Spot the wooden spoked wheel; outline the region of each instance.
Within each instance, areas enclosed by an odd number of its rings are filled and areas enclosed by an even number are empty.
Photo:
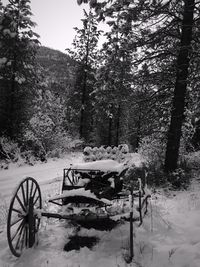
[[[40,219],[36,211],[42,208],[42,204],[41,193],[39,186],[35,179],[31,178],[32,177],[28,177],[23,180],[16,189],[15,193],[11,201],[8,214],[7,227],[7,237],[9,246],[12,253],[14,256],[19,257],[24,249],[29,248],[33,246],[35,242],[35,236],[39,229]]]

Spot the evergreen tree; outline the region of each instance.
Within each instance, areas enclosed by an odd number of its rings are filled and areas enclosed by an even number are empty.
[[[34,96],[33,90],[36,79],[34,73],[34,64],[38,35],[31,30],[36,25],[31,21],[30,0],[10,0],[8,4],[3,9],[3,13],[1,19],[0,38],[1,48],[0,53],[1,63],[0,72],[1,94],[3,97],[1,100],[1,107],[2,111],[0,126],[1,124],[0,134],[5,135],[11,138],[20,138],[21,134],[22,134],[27,122],[30,117],[30,109],[31,101]]]
[[[189,52],[191,47],[192,35],[193,22],[194,18],[194,14],[195,0],[189,0],[185,1],[182,25],[181,37],[180,48],[177,60],[176,85],[175,85],[173,101],[171,119],[170,128],[169,128],[166,154],[165,163],[165,172],[173,171],[177,168],[179,151],[181,137],[182,131],[182,126],[184,119],[186,93],[187,91],[187,84],[189,65]]]
[[[96,126],[96,134],[98,138],[98,144],[117,145],[123,140],[123,136],[125,136],[125,122],[123,118],[126,113],[129,106],[127,96],[130,95],[132,78],[132,61],[133,47],[134,45],[133,40],[131,23],[127,9],[119,0],[109,7],[110,14],[106,9],[105,12],[109,13],[107,22],[111,28],[106,34],[107,41],[103,45],[101,52],[101,65],[98,71],[97,76],[96,90],[95,91],[97,125]]]
[[[82,29],[75,28],[76,32],[75,38],[72,44],[74,49],[68,50],[70,55],[73,59],[77,61],[78,65],[75,85],[75,89],[72,96],[70,100],[71,113],[74,120],[78,122],[76,124],[79,128],[79,133],[80,137],[86,140],[90,140],[90,136],[91,128],[93,123],[92,112],[93,107],[92,94],[93,86],[95,78],[95,70],[97,66],[97,58],[98,54],[97,49],[98,40],[101,32],[97,28],[97,21],[95,16],[91,10],[88,14],[84,10],[84,19],[82,19],[83,25]]]

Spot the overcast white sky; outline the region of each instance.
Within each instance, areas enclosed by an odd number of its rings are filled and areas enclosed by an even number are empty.
[[[71,46],[75,33],[73,27],[81,27],[82,25],[81,19],[83,18],[83,8],[88,9],[88,5],[84,4],[80,6],[77,4],[77,0],[31,0],[31,5],[33,16],[33,20],[39,25],[34,29],[40,36],[40,40],[43,45],[56,49],[63,51]]]
[[[82,25],[81,19],[83,18],[83,8],[88,10],[88,5],[83,3],[80,7],[77,3],[77,0],[31,0],[31,10],[33,14],[32,20],[38,24],[33,30],[40,35],[40,41],[42,45],[46,46],[63,51],[63,53],[66,48],[70,48],[72,42],[75,35],[75,30],[74,32],[73,27],[81,27]],[[4,4],[8,2],[8,0],[1,0]]]

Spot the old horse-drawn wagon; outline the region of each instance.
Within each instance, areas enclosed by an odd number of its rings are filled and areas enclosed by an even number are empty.
[[[35,179],[28,177],[22,180],[16,189],[10,204],[8,215],[7,228],[7,236],[10,249],[13,255],[19,257],[24,249],[31,247],[35,244],[40,224],[41,217],[64,219],[76,222],[76,223],[91,222],[110,220],[119,220],[123,218],[129,218],[130,212],[130,195],[136,200],[137,206],[134,210],[136,220],[138,219],[141,225],[143,216],[147,208],[148,199],[149,195],[146,193],[141,181],[140,177],[133,177],[132,182],[136,180],[137,188],[133,188],[130,183],[125,185],[124,178],[129,168],[124,162],[119,162],[114,159],[106,159],[72,165],[70,167],[63,170],[63,175],[60,194],[54,196],[49,198],[48,202],[57,205],[61,207],[61,211],[57,213],[51,213],[42,209],[42,200],[40,187]]]

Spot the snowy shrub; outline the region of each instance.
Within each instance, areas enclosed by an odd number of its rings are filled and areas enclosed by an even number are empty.
[[[97,154],[98,152],[98,148],[96,147],[95,146],[92,150],[93,154]]]
[[[92,156],[91,154],[90,161],[96,161],[96,155],[93,154]]]
[[[154,185],[159,186],[165,184],[167,180],[167,178],[163,171],[163,166],[165,155],[165,145],[166,141],[164,137],[162,135],[156,134],[158,135],[154,134],[153,135],[143,138],[141,142],[139,147],[138,152],[142,157],[144,161],[143,166],[146,170],[147,176],[147,183],[151,185]]]
[[[125,154],[121,152],[119,155],[119,161],[122,162],[126,159],[126,155]]]
[[[26,132],[24,137],[28,147],[33,151],[33,155],[39,159],[43,161],[47,159],[47,157],[60,157],[66,152],[73,151],[81,148],[83,142],[79,139],[73,138],[64,131],[61,126],[57,128],[49,116],[38,113],[30,120],[30,127]]]
[[[97,147],[94,147],[92,150],[92,161],[98,160],[98,155],[99,151]]]
[[[175,171],[169,174],[168,175],[167,177],[169,182],[172,184],[173,188],[178,189],[182,189],[182,188],[186,189],[189,184],[190,178],[190,174],[181,168],[177,168]]]
[[[67,134],[63,132],[58,132],[52,139],[50,143],[49,141],[49,147],[47,147],[47,157],[55,157],[57,158],[62,157],[62,156],[64,153],[76,150],[82,145],[82,141],[79,139],[74,139]]]
[[[86,148],[85,146],[83,153],[85,156],[89,156],[92,152],[92,148],[88,146]]]
[[[104,147],[102,145],[99,149],[99,152],[103,154],[101,155],[104,155],[106,151]]]
[[[113,147],[111,153],[112,154],[117,154],[117,147]]]
[[[21,149],[17,143],[8,138],[4,137],[0,137],[0,146],[2,158],[4,158],[3,164],[2,167],[7,163],[11,163],[11,162],[15,163],[16,162],[19,164],[23,164],[24,162],[23,154],[22,153]]]
[[[34,165],[36,160],[35,156],[34,156],[32,151],[30,150],[26,150],[22,152],[22,156],[24,159],[26,164],[33,166]]]
[[[147,170],[147,176],[146,178],[148,185],[155,186],[164,186],[168,184],[168,180],[167,177],[162,168],[155,168],[154,166],[150,166],[150,168],[148,165]]]
[[[185,186],[187,180],[188,174],[186,166],[186,164],[183,159],[185,158],[181,156],[180,155],[179,166],[180,168],[175,172],[167,174],[164,173],[163,169],[165,154],[165,146],[166,140],[160,135],[150,135],[152,136],[145,137],[142,141],[141,143],[138,151],[144,159],[144,165],[147,170],[147,180],[148,184],[152,185],[159,186],[163,185],[169,182],[173,185],[172,186],[177,188],[180,187]],[[179,148],[182,154],[184,150],[182,146],[182,148]]]
[[[112,149],[109,145],[106,149],[107,153],[110,154],[112,150]]]
[[[46,154],[46,158],[60,158],[62,156],[63,152],[64,151],[60,148],[54,148],[56,149],[52,149],[52,150],[47,152]]]
[[[110,158],[113,160],[117,160],[117,155],[115,154],[111,154]]]
[[[189,154],[185,156],[185,159],[189,167],[190,168],[196,170],[200,170],[200,151],[196,151],[196,152],[187,153]]]
[[[104,159],[109,159],[110,155],[110,153],[107,153],[107,150],[104,154],[104,158],[103,156]]]
[[[185,188],[188,184],[191,173],[192,157],[188,156],[187,148],[188,146],[185,137],[183,136],[180,144],[179,155],[178,167],[176,171],[168,174],[165,174],[163,170],[165,156],[166,146],[166,138],[160,134],[156,135],[153,135],[143,138],[138,151],[143,158],[145,162],[145,164],[148,169],[148,180],[151,184],[158,185],[158,186],[163,184],[169,182],[171,183],[173,187],[179,188],[183,187]],[[190,163],[188,162],[190,157]],[[196,158],[196,159],[198,163],[198,159]]]
[[[68,150],[78,151],[82,150],[84,142],[82,142],[84,141],[78,138],[73,137],[69,136],[69,134],[68,137],[70,137],[71,141],[69,145],[68,143]]]
[[[116,160],[120,162],[124,162],[126,160],[130,160],[130,157],[129,148],[127,144],[122,144],[117,147],[116,148]]]
[[[84,161],[88,162],[89,161],[91,160],[92,150],[92,148],[88,146],[84,148],[83,153],[83,157]]]
[[[99,151],[96,156],[97,161],[98,160],[102,160],[103,158],[103,154]]]
[[[155,168],[156,169],[160,169],[163,165],[165,154],[165,141],[163,137],[158,135],[152,135],[144,138],[142,140],[139,147],[138,152],[143,158],[146,163],[146,164],[149,168],[150,166]]]
[[[30,126],[28,130],[26,131],[25,135],[25,139],[30,145],[33,149],[36,154],[37,154],[38,158],[42,159],[43,157],[46,158],[48,152],[52,150],[52,149],[51,145],[55,135],[55,131],[53,131],[53,127],[54,125],[52,120],[47,116],[40,113],[34,116],[30,121]]]
[[[132,183],[132,185],[134,188],[134,190],[138,190],[139,186],[138,181],[138,179],[141,179],[143,185],[147,184],[146,183],[146,171],[147,171],[145,166],[140,166],[138,167],[132,164],[125,174],[124,181],[127,186],[130,186]]]
[[[78,139],[73,138],[63,131],[58,131],[54,137],[52,144],[53,149],[61,149],[62,152],[66,152],[78,149],[82,146],[83,141],[77,138]]]
[[[0,169],[8,169],[9,163],[7,160],[0,160]]]
[[[127,144],[122,144],[118,146],[118,148],[121,152],[125,154],[129,153],[129,148]]]
[[[119,147],[113,147],[113,148],[109,146],[105,148],[104,146],[98,147],[100,148],[96,147],[92,148],[88,146],[86,147],[85,148],[83,152],[85,162],[86,161],[90,161],[110,159],[119,161],[120,162],[127,158],[128,153],[128,146],[126,145],[121,145],[119,150]],[[122,152],[123,150],[124,152],[124,153]]]

